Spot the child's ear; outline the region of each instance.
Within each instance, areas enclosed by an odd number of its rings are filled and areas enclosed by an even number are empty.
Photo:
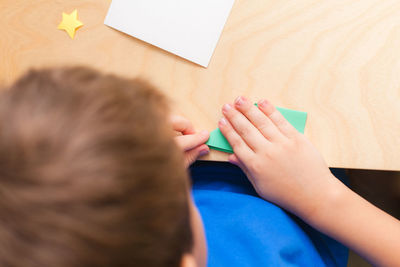
[[[187,254],[187,253],[183,255],[181,263],[181,267],[197,267],[197,264],[195,258],[192,254]]]

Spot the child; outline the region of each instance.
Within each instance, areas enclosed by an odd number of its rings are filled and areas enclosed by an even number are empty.
[[[208,152],[206,132],[196,132],[186,119],[174,116],[169,124],[165,99],[147,84],[138,80],[129,80],[102,74],[86,68],[64,68],[30,72],[0,95],[0,266],[206,266],[206,250],[202,222],[189,195],[187,167],[199,156]],[[223,177],[212,180],[194,180],[194,195],[206,219],[217,218],[222,230],[231,228],[230,244],[225,241],[226,253],[218,262],[214,251],[210,250],[210,264],[223,265],[233,259],[237,266],[265,263],[300,263],[301,251],[275,250],[279,253],[261,254],[265,249],[262,235],[252,235],[253,247],[238,246],[244,239],[236,239],[254,234],[251,230],[262,228],[241,229],[253,221],[261,223],[266,214],[253,214],[252,206],[257,211],[269,211],[260,206],[268,206],[270,211],[281,212],[278,225],[290,225],[292,230],[303,222],[294,217],[284,216],[283,211],[257,196],[279,205],[321,231],[335,238],[359,252],[374,264],[392,266],[400,265],[397,253],[400,249],[400,225],[398,221],[374,207],[353,193],[332,175],[319,154],[302,134],[297,133],[268,101],[260,101],[258,109],[242,96],[233,105],[225,105],[219,127],[233,147],[235,153],[229,160],[243,169],[258,194],[242,184],[227,187]],[[242,204],[248,209],[248,220],[236,220],[235,213],[223,214],[233,202],[239,212],[243,212]],[[269,233],[277,248],[283,246],[279,239],[291,234],[283,228]],[[224,236],[214,227],[208,234],[210,248],[215,247],[212,241]],[[304,246],[319,246],[310,242],[303,233]],[[200,165],[191,172],[202,172]],[[207,189],[212,182],[213,190]]]
[[[202,231],[201,227],[193,226],[199,219],[194,211],[189,210],[188,178],[181,153],[173,141],[173,133],[166,121],[167,108],[164,98],[144,82],[128,80],[109,75],[104,75],[86,68],[32,70],[7,90],[2,90],[0,100],[0,266],[179,266],[182,261],[188,266],[194,261],[192,229]]]

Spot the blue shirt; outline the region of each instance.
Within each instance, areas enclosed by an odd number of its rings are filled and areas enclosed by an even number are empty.
[[[232,164],[217,162],[196,162],[191,168],[191,172],[193,185],[192,189],[193,197],[202,217],[205,228],[208,247],[208,267],[224,266],[346,266],[348,258],[348,249],[339,243],[314,229],[306,224],[298,218],[275,205],[260,198],[242,171]]]

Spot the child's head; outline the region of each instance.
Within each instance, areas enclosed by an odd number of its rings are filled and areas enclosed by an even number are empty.
[[[191,263],[193,248],[202,234],[198,216],[192,207],[188,191],[188,179],[181,153],[174,143],[171,130],[165,119],[168,113],[164,98],[147,84],[137,80],[128,80],[109,75],[104,75],[86,68],[65,68],[30,72],[0,95],[0,266],[179,266],[182,262]]]

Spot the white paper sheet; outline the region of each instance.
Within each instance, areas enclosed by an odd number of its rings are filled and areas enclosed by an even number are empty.
[[[104,23],[109,26],[130,35],[196,63],[202,66],[207,67],[234,2],[234,0],[113,0]]]

